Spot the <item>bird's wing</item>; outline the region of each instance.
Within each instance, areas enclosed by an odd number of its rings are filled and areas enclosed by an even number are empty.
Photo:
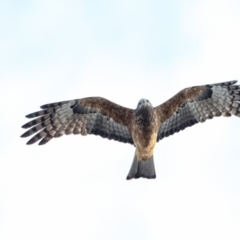
[[[91,98],[86,98],[67,101],[53,103],[40,106],[43,110],[26,115],[27,118],[35,118],[21,127],[26,128],[31,128],[20,137],[26,137],[35,134],[26,144],[32,144],[40,140],[39,145],[45,144],[53,138],[61,136],[65,134],[79,134],[83,135],[92,134],[99,135],[104,138],[112,139],[121,142],[133,144],[133,141],[130,133],[128,129],[134,110],[120,106],[106,99],[98,97],[89,97]]]
[[[230,81],[221,83],[199,86],[187,88],[181,91],[170,99],[161,105],[157,106],[155,109],[160,119],[160,127],[157,139],[158,141],[173,134],[193,125],[200,122],[203,122],[207,119],[211,119],[217,116],[229,116],[234,115],[240,117],[240,85],[233,85],[238,81]]]

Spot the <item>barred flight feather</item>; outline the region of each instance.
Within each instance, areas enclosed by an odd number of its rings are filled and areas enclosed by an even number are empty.
[[[72,100],[70,101],[66,101],[42,105],[41,108],[45,110],[43,110],[29,114],[25,117],[30,118],[37,118],[30,121],[22,126],[24,128],[31,128],[20,137],[28,137],[35,134],[26,144],[32,144],[40,140],[39,145],[45,144],[54,138],[59,137],[63,135],[76,134],[86,135],[89,134],[93,134],[101,136],[104,138],[112,139],[126,143],[134,144],[132,138],[127,126],[121,124],[115,121],[110,117],[101,112],[98,108],[81,105],[80,100]]]
[[[160,106],[156,107],[156,111],[158,111],[160,116],[162,109],[170,107],[169,104],[178,104],[174,102],[178,102],[181,94],[183,94],[191,97],[186,98],[184,102],[178,106],[174,112],[167,117],[161,122],[157,140],[160,140],[171,135],[195,124],[199,122],[203,122],[208,119],[211,119],[215,117],[220,116],[228,117],[234,115],[240,117],[240,85],[233,85],[238,81],[231,81],[223,83],[213,84],[198,87],[194,87],[195,89],[199,88],[199,94],[190,96],[193,88],[187,88],[182,91],[171,99]]]

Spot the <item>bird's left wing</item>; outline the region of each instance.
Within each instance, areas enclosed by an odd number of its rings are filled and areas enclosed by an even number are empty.
[[[204,122],[205,120],[210,119],[217,116],[229,116],[234,115],[240,117],[240,85],[233,85],[238,81],[230,81],[228,82],[206,85],[187,88],[181,91],[173,97],[161,105],[157,106],[155,109],[160,119],[160,127],[157,139],[158,141],[173,134],[193,125],[200,122]]]
[[[104,138],[116,140],[121,142],[133,144],[132,138],[128,128],[134,110],[120,106],[106,99],[98,97],[89,97],[91,98],[86,98],[67,101],[53,103],[40,106],[43,110],[26,115],[27,118],[35,118],[21,127],[26,128],[31,128],[20,137],[26,137],[35,134],[26,144],[32,144],[40,140],[39,145],[45,144],[53,138],[61,136],[65,134],[79,134],[83,135],[92,134],[99,135]]]

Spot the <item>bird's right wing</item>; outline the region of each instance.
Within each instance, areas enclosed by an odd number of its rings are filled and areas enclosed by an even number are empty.
[[[30,118],[35,118],[21,127],[26,128],[31,128],[20,137],[27,137],[33,134],[35,134],[26,144],[32,144],[40,140],[39,145],[45,144],[53,138],[59,137],[65,134],[79,134],[84,135],[91,134],[98,135],[104,138],[112,139],[121,142],[133,144],[133,141],[130,133],[128,127],[132,118],[134,110],[123,107],[103,98],[97,97],[89,97],[91,98],[86,98],[67,101],[53,103],[40,106],[43,110],[29,114],[25,117]]]

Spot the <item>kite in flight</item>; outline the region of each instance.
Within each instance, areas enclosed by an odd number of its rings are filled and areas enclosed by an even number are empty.
[[[143,99],[139,101],[136,110],[123,107],[101,97],[92,97],[52,103],[41,106],[43,110],[29,114],[25,117],[34,119],[22,126],[25,129],[31,128],[20,137],[26,137],[35,134],[26,144],[32,144],[40,140],[39,145],[45,144],[54,138],[59,137],[65,134],[79,134],[84,135],[91,134],[98,135],[102,137],[134,145],[136,149],[132,165],[127,177],[127,179],[137,178],[141,177],[151,179],[156,177],[153,159],[153,151],[156,143],[160,140],[195,124],[217,116],[224,116],[228,117],[232,115],[240,117],[240,85],[233,85],[238,81],[231,81],[221,83],[197,86],[184,89],[171,98],[167,101],[157,107],[153,107],[149,100]]]

